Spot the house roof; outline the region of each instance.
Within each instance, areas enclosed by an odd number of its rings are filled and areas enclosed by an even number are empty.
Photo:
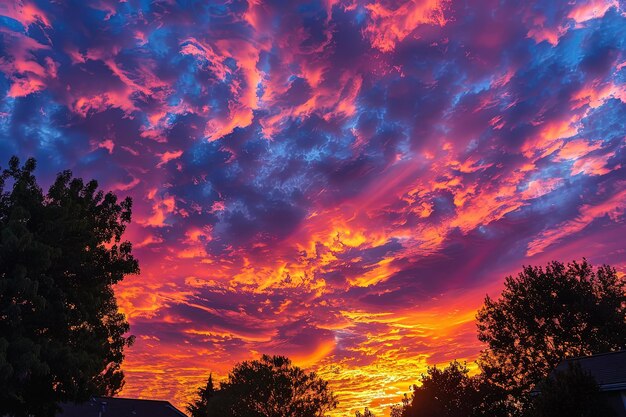
[[[601,391],[626,390],[626,350],[621,351],[612,352],[584,357],[566,359],[559,364],[555,370],[558,372],[566,371],[571,363],[580,365],[583,370],[591,374],[594,377]]]
[[[70,404],[72,403],[61,404],[62,411],[57,414],[57,417],[185,417],[187,416],[166,401],[137,399],[106,397],[94,397],[88,402],[81,404]]]

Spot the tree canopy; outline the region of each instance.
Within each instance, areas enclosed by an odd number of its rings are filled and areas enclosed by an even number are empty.
[[[327,382],[318,377],[314,372],[306,372],[291,363],[287,357],[263,355],[260,360],[245,361],[236,365],[229,374],[227,380],[220,383],[218,390],[214,388],[211,375],[206,387],[199,389],[197,399],[187,407],[192,417],[282,417],[287,415],[293,417],[324,417],[325,413],[335,408],[337,404],[336,398],[330,390]]]
[[[443,369],[431,367],[421,379],[421,385],[414,387],[412,398],[406,396],[402,405],[392,407],[391,414],[397,417],[458,416],[488,416],[492,417],[566,415],[586,416],[587,411],[599,407],[594,392],[595,382],[577,370],[545,380],[561,361],[566,358],[620,350],[626,348],[626,280],[620,278],[614,268],[604,265],[595,269],[585,259],[565,265],[559,262],[551,262],[545,268],[527,266],[515,277],[507,276],[501,296],[495,300],[487,296],[484,304],[477,314],[478,338],[487,345],[477,361],[481,372],[473,377],[468,376],[467,368],[455,361]],[[578,414],[558,414],[560,409],[555,399],[559,396],[569,403],[581,402],[579,407],[573,407]],[[531,390],[540,383],[543,391],[540,397],[531,398]]]
[[[54,416],[58,402],[87,400],[91,395],[113,395],[123,386],[123,374],[120,369],[125,347],[132,343],[132,337],[126,336],[129,326],[124,316],[118,310],[112,286],[129,274],[138,273],[138,264],[131,254],[131,243],[121,240],[126,226],[130,221],[132,201],[128,198],[120,202],[114,194],[101,192],[96,181],[84,182],[67,171],[60,173],[45,195],[33,174],[36,164],[31,158],[22,166],[14,156],[0,178],[0,415],[33,416],[39,417]]]
[[[212,374],[210,374],[207,383],[205,387],[200,387],[197,391],[197,399],[188,405],[187,408],[190,413],[193,417],[207,417],[211,415],[210,407],[210,403],[214,396],[216,391],[215,386],[213,380]]]
[[[522,403],[528,400],[528,394],[537,383],[546,377],[564,358],[618,350],[626,347],[626,282],[618,276],[615,269],[605,265],[595,269],[586,260],[565,264],[551,261],[545,268],[528,266],[516,277],[506,277],[504,290],[498,300],[487,297],[477,316],[478,338],[488,345],[479,358],[479,363],[487,380]]]
[[[453,360],[446,368],[429,367],[426,373],[421,376],[421,385],[413,387],[413,394],[402,410],[401,417],[470,417],[480,415],[480,382],[478,378],[468,376],[469,369],[465,365]]]
[[[355,417],[375,417],[374,413],[366,407],[362,414],[360,411],[356,411],[355,413]]]

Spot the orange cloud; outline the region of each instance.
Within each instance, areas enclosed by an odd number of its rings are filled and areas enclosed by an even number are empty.
[[[158,227],[164,227],[169,225],[165,221],[170,214],[174,213],[176,206],[175,197],[166,195],[162,197],[157,196],[157,189],[151,189],[147,196],[147,199],[153,201],[152,206],[152,215],[146,218],[140,219],[139,218],[138,223],[145,226]]]

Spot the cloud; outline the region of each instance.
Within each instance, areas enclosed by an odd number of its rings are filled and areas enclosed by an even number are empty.
[[[574,219],[566,221],[543,233],[536,239],[532,241],[528,244],[528,256],[531,256],[541,251],[560,240],[582,231],[590,225],[594,220],[607,217],[614,222],[623,223],[623,215],[626,208],[626,191],[622,191],[610,197],[604,201],[591,205],[585,205],[581,206],[579,215]]]
[[[57,171],[71,168],[77,176],[97,179],[103,188],[134,199],[133,222],[126,233],[141,264],[141,277],[129,277],[116,288],[119,305],[129,318],[138,342],[129,350],[124,367],[127,378],[124,395],[166,398],[183,407],[209,374],[223,378],[234,363],[266,353],[283,353],[328,378],[342,400],[338,416],[369,406],[378,416],[388,404],[397,402],[426,366],[457,358],[472,360],[480,349],[472,319],[485,294],[498,294],[504,278],[524,265],[585,257],[624,268],[623,251],[616,243],[624,232],[626,28],[623,6],[616,1],[551,2],[400,0],[243,1],[226,3],[108,2],[57,3],[24,0],[0,7],[0,155],[36,156],[41,183],[49,185]]]

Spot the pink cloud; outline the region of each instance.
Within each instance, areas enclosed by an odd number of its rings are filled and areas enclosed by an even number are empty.
[[[575,20],[578,23],[583,23],[589,20],[603,17],[608,10],[613,7],[619,8],[619,4],[617,0],[588,0],[584,1],[577,1],[569,13],[568,17]]]
[[[161,154],[157,154],[158,158],[159,156],[160,161],[157,165],[157,167],[160,167],[164,165],[170,161],[177,159],[181,156],[182,156],[183,152],[182,150],[178,150],[176,151],[167,151]]]
[[[626,189],[613,195],[603,202],[595,205],[584,205],[580,207],[579,214],[575,219],[566,221],[542,233],[528,244],[527,249],[527,256],[532,256],[543,251],[550,246],[567,237],[584,230],[588,226],[595,220],[607,216],[616,223],[623,214],[626,208]]]
[[[31,2],[27,0],[20,0],[18,1],[11,1],[0,3],[0,14],[7,16],[18,21],[26,28],[34,23],[39,23],[46,27],[50,27],[50,21],[44,12]]]
[[[369,13],[370,21],[364,30],[364,32],[371,42],[372,46],[384,52],[389,52],[395,49],[396,44],[402,41],[415,30],[418,26],[426,24],[433,24],[441,26],[445,25],[447,21],[445,17],[444,11],[448,3],[444,0],[411,0],[403,1],[398,7],[392,8],[388,7],[381,3],[370,3],[365,6]]]
[[[174,213],[176,208],[176,201],[174,197],[166,195],[162,197],[157,195],[157,189],[155,188],[150,190],[147,196],[147,200],[152,201],[151,206],[152,214],[148,217],[140,218],[137,222],[142,225],[153,227],[165,227],[170,225],[165,222],[169,215]]]

